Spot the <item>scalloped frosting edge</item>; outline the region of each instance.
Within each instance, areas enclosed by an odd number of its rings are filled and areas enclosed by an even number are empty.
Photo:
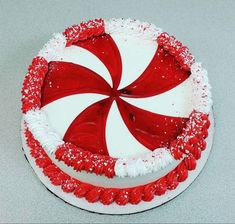
[[[90,203],[100,202],[105,205],[109,205],[115,203],[121,206],[128,204],[126,203],[134,204],[138,204],[142,201],[151,201],[156,196],[160,196],[168,192],[167,191],[176,189],[180,182],[182,182],[186,180],[188,176],[188,171],[196,169],[196,159],[191,155],[183,159],[177,167],[171,171],[166,175],[155,181],[144,185],[128,188],[108,188],[91,185],[91,184],[82,182],[77,179],[71,177],[54,164],[45,152],[43,148],[30,131],[29,129],[25,128],[24,132],[26,143],[30,150],[30,154],[35,160],[36,165],[43,170],[44,175],[48,177],[52,185],[60,187],[66,193],[72,193],[78,198],[84,198]]]

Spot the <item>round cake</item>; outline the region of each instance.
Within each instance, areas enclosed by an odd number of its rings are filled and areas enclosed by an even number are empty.
[[[142,211],[159,205],[171,199],[186,189],[199,173],[206,162],[211,148],[213,133],[213,121],[211,92],[206,71],[183,44],[175,38],[154,25],[136,20],[113,19],[109,20],[97,19],[69,27],[62,33],[56,33],[32,61],[24,81],[22,91],[22,138],[24,151],[31,165],[43,184],[55,194],[67,202],[81,208],[102,213],[121,214]]]

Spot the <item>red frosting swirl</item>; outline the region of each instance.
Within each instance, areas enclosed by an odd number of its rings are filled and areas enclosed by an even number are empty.
[[[189,157],[184,158],[184,162],[188,170],[194,170],[196,167],[196,159],[191,155],[192,156],[187,156]]]
[[[187,179],[188,175],[188,170],[185,164],[186,163],[181,163],[177,166],[176,170],[178,175],[178,181],[181,182],[185,181]]]
[[[142,200],[147,201],[151,201],[154,197],[155,191],[155,187],[153,183],[149,184],[148,184],[144,187],[143,191],[143,195]]]
[[[129,201],[129,193],[128,189],[122,189],[124,190],[120,190],[116,197],[115,202],[119,205],[126,205]]]
[[[143,192],[142,194],[143,188],[141,187],[137,187],[133,189],[130,193],[129,202],[132,204],[138,204],[142,199]]]
[[[165,177],[160,178],[158,181],[157,179],[155,186],[156,184],[155,189],[155,194],[159,196],[165,194],[165,193],[167,189],[167,182]]]
[[[92,20],[85,22],[84,22],[78,25],[77,24],[67,28],[63,33],[66,37],[67,42],[66,46],[69,46],[78,41],[87,39],[91,37],[98,36],[104,33],[104,20],[102,19],[94,19],[96,20]]]
[[[112,189],[105,189],[103,193],[100,198],[100,202],[105,205],[108,205],[114,202],[117,190],[110,188]]]
[[[101,193],[102,195],[103,189],[104,188],[99,187],[95,187],[89,191],[86,195],[86,197],[85,197],[88,202],[92,203],[97,202],[100,198]]]
[[[167,187],[169,190],[174,190],[178,185],[179,184],[178,180],[177,173],[174,169],[173,171],[169,172],[167,176],[166,175]]]
[[[82,183],[78,185],[74,192],[74,194],[75,196],[80,198],[85,196],[87,193],[92,187],[91,185],[84,183]]]

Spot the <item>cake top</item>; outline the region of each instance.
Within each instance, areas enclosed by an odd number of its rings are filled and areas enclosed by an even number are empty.
[[[200,120],[202,114],[208,114],[211,106],[210,88],[205,71],[189,52],[187,48],[174,38],[153,25],[133,20],[114,20],[105,21],[100,19],[67,28],[63,34],[55,34],[52,40],[42,49],[30,68],[23,89],[23,111],[29,127],[36,137],[49,153],[57,153],[57,158],[61,149],[78,149],[86,153],[81,156],[90,158],[95,156],[116,168],[115,173],[121,176],[129,175],[134,176],[147,173],[165,166],[174,160],[179,153],[176,146],[176,142],[193,135],[191,129],[196,120]],[[126,168],[129,163],[133,170]]]

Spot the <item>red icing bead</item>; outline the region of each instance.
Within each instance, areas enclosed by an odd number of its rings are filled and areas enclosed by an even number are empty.
[[[87,192],[91,189],[91,185],[83,183],[79,184],[81,185],[78,185],[74,191],[74,194],[75,196],[80,198],[85,196]]]
[[[143,189],[141,187],[137,187],[133,189],[132,188],[130,195],[129,202],[132,204],[138,204],[142,199],[142,194],[143,196],[142,191]]]
[[[71,178],[72,179],[68,179],[63,182],[61,186],[62,190],[67,193],[73,192],[76,186],[76,185],[75,181]]]
[[[176,170],[178,175],[178,181],[181,182],[182,182],[187,179],[188,175],[188,171],[186,166],[184,162],[182,162],[177,166]]]
[[[143,190],[143,195],[142,200],[147,201],[151,201],[153,198],[155,193],[155,189],[154,184],[149,184],[145,186]]]
[[[86,200],[91,203],[97,202],[100,198],[101,193],[103,192],[103,188],[97,187],[95,187],[89,191],[86,195]]]
[[[196,160],[193,156],[189,156],[185,158],[184,157],[184,162],[188,170],[194,170],[196,167]]]
[[[167,188],[170,190],[174,190],[178,185],[179,184],[176,171],[174,170],[170,172],[169,172],[166,177],[167,184]]]
[[[117,190],[113,189],[105,189],[103,193],[101,194],[100,198],[100,202],[105,205],[109,205],[109,204],[113,203],[113,200],[114,202],[116,196]]]
[[[43,158],[37,158],[35,161],[37,165],[41,168],[47,167],[47,166],[51,164],[51,160],[50,159],[46,157],[41,157]]]
[[[192,153],[195,159],[197,160],[201,158],[201,149],[197,146],[195,146],[193,152]]]
[[[155,186],[156,184],[155,189],[156,187],[155,191],[155,194],[159,196],[165,194],[166,190],[167,190],[167,186],[166,179],[167,178],[164,177],[160,178],[157,182],[156,180]]]
[[[125,189],[126,190],[120,190],[117,195],[115,199],[115,202],[119,205],[126,205],[128,203],[129,199],[129,191]]]
[[[206,149],[207,144],[205,140],[203,139],[199,142],[199,146],[202,151]]]

